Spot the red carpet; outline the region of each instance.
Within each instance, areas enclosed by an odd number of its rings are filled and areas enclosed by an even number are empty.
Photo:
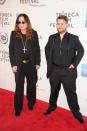
[[[15,117],[14,114],[14,93],[3,89],[0,89],[0,131],[87,131],[87,121],[87,117],[84,117],[86,121],[86,123],[82,124],[81,124],[75,119],[70,111],[64,109],[59,107],[53,112],[49,115],[48,116],[44,116],[43,113],[48,107],[48,103],[38,100],[37,101],[33,111],[29,111],[27,107],[27,103],[26,96],[24,98],[24,104],[22,112],[20,117]]]

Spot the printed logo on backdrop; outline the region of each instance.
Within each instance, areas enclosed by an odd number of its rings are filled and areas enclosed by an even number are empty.
[[[0,32],[0,44],[6,44],[8,41],[8,35],[4,32]]]
[[[73,19],[78,20],[75,18],[79,18],[79,13],[77,12],[65,12],[64,11],[56,13],[56,18],[60,15],[66,15],[68,18],[69,27],[71,28],[75,28],[73,27],[75,26],[72,21]],[[56,27],[56,22],[51,22],[50,25],[50,27]],[[55,21],[56,21],[56,20],[55,19]]]
[[[16,19],[19,15],[18,12],[17,14],[16,12]]]
[[[0,12],[0,26],[3,26],[1,27],[5,26],[10,25],[10,19],[12,16],[12,14],[10,13]]]
[[[28,4],[30,6],[45,6],[45,4],[39,0],[20,0],[20,4]],[[44,1],[45,0],[43,0],[43,1]]]
[[[87,27],[87,12],[86,14],[85,25],[86,29]]]
[[[81,67],[81,76],[83,77],[87,77],[87,65],[86,64],[82,64]]]
[[[7,62],[9,62],[9,52],[5,50],[0,50],[0,61],[4,63]]]
[[[4,4],[6,0],[0,0],[0,4]]]

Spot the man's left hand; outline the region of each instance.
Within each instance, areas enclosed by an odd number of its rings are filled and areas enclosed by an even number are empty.
[[[39,65],[36,65],[36,66],[37,71],[40,67]]]
[[[72,63],[69,67],[70,68],[75,68]]]

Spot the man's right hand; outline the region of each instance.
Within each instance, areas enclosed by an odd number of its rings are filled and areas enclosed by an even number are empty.
[[[13,73],[16,73],[17,71],[17,66],[13,66],[12,69]]]

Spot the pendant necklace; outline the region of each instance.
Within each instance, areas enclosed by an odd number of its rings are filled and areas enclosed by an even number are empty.
[[[27,49],[26,49],[27,37],[24,43],[23,36],[22,38],[23,49],[22,49],[24,54],[25,52],[26,54]]]

